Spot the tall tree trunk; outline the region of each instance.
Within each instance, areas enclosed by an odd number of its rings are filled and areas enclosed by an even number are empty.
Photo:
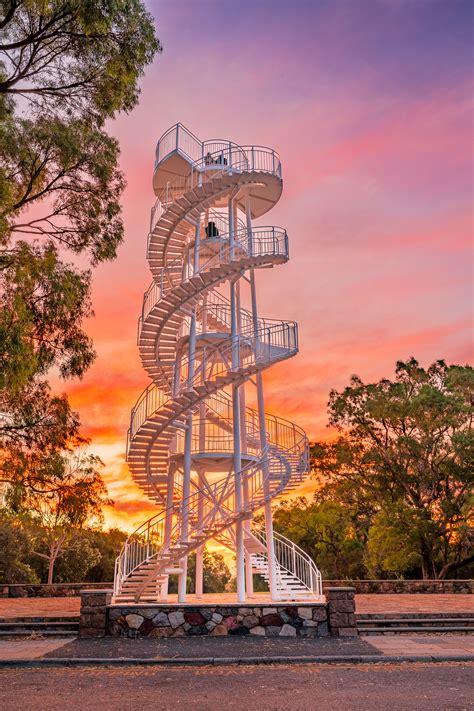
[[[450,574],[465,566],[466,566],[474,562],[474,555],[471,555],[461,560],[449,563],[443,566],[441,570],[438,575],[438,580],[443,580],[447,578],[449,574]]]
[[[54,568],[57,557],[57,550],[53,543],[50,548],[49,562],[48,571],[48,575],[47,584],[53,584],[53,578]]]
[[[52,542],[50,546],[49,556],[48,579],[48,584],[53,584],[53,576],[55,563],[62,549],[66,536],[63,532],[57,540]]]
[[[422,559],[421,563],[422,573],[423,580],[436,579],[436,570],[431,545],[425,541],[421,541],[421,555]]]

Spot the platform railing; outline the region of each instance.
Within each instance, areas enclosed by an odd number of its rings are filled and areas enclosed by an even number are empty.
[[[263,146],[240,146],[223,142],[222,149],[207,153],[200,159],[190,163],[189,172],[167,183],[158,193],[156,202],[151,211],[150,232],[153,232],[155,226],[168,207],[187,192],[199,187],[203,182],[223,176],[227,174],[249,172],[266,173],[281,178],[282,174],[280,157],[274,150]]]
[[[240,369],[262,369],[273,363],[297,354],[297,324],[293,322],[281,322],[274,326],[265,328],[249,337],[239,335],[228,339],[227,346],[205,346],[199,353],[200,362],[195,364],[193,376],[190,380],[189,357],[184,357],[179,365],[178,388],[179,392],[185,392],[206,384],[211,387],[219,377],[228,376],[232,371],[232,356],[240,358]],[[131,440],[146,420],[166,403],[172,403],[173,399],[153,383],[145,389],[132,411],[130,430]]]
[[[216,246],[217,252],[205,261],[199,264],[195,271],[194,266],[193,252],[189,252],[187,260],[183,262],[183,258],[179,257],[160,270],[159,275],[150,285],[144,296],[141,318],[143,322],[151,311],[165,295],[197,274],[201,274],[215,267],[230,263],[241,257],[261,258],[266,256],[287,259],[289,251],[288,236],[284,229],[273,226],[269,227],[264,226],[255,228],[250,232],[245,229],[235,231],[232,242],[229,234],[221,235]]]

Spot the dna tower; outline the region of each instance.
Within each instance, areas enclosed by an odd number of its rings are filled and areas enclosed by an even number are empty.
[[[266,318],[259,314],[256,284],[258,271],[283,265],[288,259],[288,235],[283,228],[253,224],[274,206],[282,194],[281,162],[275,150],[259,146],[240,146],[225,140],[201,141],[179,123],[168,130],[158,141],[153,179],[157,199],[152,211],[146,254],[153,278],[144,298],[138,329],[138,345],[142,363],[151,380],[132,410],[127,446],[127,462],[134,479],[161,511],[143,523],[126,541],[116,561],[114,602],[168,601],[169,576],[178,575],[178,603],[186,602],[188,555],[196,553],[195,596],[203,596],[203,555],[206,544],[213,541],[235,552],[238,602],[253,597],[253,576],[258,573],[266,580],[272,600],[322,600],[321,576],[313,561],[291,541],[273,531],[271,501],[295,488],[309,471],[308,441],[304,432],[290,421],[265,413],[262,371],[298,353],[297,323]],[[251,521],[256,513],[263,513],[265,526],[254,527]]]

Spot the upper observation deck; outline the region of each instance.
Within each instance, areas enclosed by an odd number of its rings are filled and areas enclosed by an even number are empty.
[[[252,218],[260,217],[270,210],[278,201],[282,192],[282,174],[280,157],[275,150],[262,146],[252,145],[240,146],[232,141],[217,139],[201,141],[182,124],[178,123],[167,130],[158,141],[156,149],[153,182],[154,191],[163,207],[203,182],[219,177],[233,177],[229,184],[233,184],[234,189],[240,185],[240,189],[235,195],[236,204],[243,210],[249,205]],[[225,190],[221,196],[216,196],[213,207],[226,207],[228,197]],[[245,177],[245,183],[234,180],[239,175]]]

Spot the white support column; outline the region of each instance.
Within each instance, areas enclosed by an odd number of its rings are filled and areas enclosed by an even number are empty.
[[[266,541],[268,564],[269,584],[272,600],[278,600],[277,582],[275,560],[272,512],[270,496],[268,465],[266,461],[263,466],[264,486],[264,492],[267,499],[264,506]],[[256,381],[258,408],[260,439],[260,443],[262,454],[267,451],[267,444],[263,380],[260,370],[256,375]],[[258,345],[258,314],[256,293],[255,274],[253,268],[250,272],[250,280],[252,307],[252,313],[254,332],[254,340],[256,349]],[[247,231],[251,236],[252,230],[250,204],[248,199],[246,216],[247,218]]]
[[[239,387],[232,386],[233,437],[234,454],[233,462],[235,489],[235,506],[237,511],[242,511],[243,507],[241,471],[242,467],[241,454],[240,402]],[[236,521],[236,557],[237,579],[237,597],[239,602],[245,602],[245,566],[243,521]],[[238,334],[236,289],[236,285],[233,281],[230,285],[231,324],[232,354],[232,370],[237,370],[240,364],[240,348],[237,340]],[[228,209],[230,250],[232,259],[234,252],[235,214],[233,200],[229,198]]]
[[[173,521],[173,509],[174,487],[176,466],[172,462],[169,466],[168,475],[166,499],[166,513],[163,545],[165,549],[168,548],[171,542],[172,527]],[[166,585],[162,586],[160,598],[162,601],[166,601],[168,594],[168,586],[169,578],[168,575]]]
[[[245,535],[250,534],[251,528],[251,523],[250,519],[246,519],[243,524],[245,568],[245,576],[246,598],[253,597],[253,580],[251,556],[245,549]],[[246,409],[245,384],[239,387],[240,413],[241,445],[241,453],[247,453],[247,432]],[[240,280],[236,284],[237,329],[239,333],[242,333],[241,289],[240,288]],[[247,474],[243,471],[242,480],[242,492],[244,506],[247,510],[249,502],[249,491]],[[237,225],[237,213],[234,211],[234,225]]]
[[[187,428],[185,434],[184,457],[183,490],[181,541],[187,544],[189,536],[189,502],[191,479],[192,455],[192,440],[193,416],[191,412],[187,418]],[[188,387],[191,387],[194,376],[195,366],[196,340],[196,308],[193,307],[191,318],[189,338]],[[185,602],[186,596],[187,570],[187,555],[180,560],[180,566],[182,570],[179,576],[178,585],[178,602]],[[198,222],[195,229],[195,237],[193,270],[195,273],[198,269],[199,263],[199,229],[200,223]]]
[[[203,567],[204,545],[200,545],[196,550],[195,588],[195,594],[197,599],[201,599],[203,595]],[[198,504],[198,527],[202,527],[202,523],[204,510],[204,501],[202,493],[200,492]],[[200,489],[203,487],[200,479],[198,485]]]

